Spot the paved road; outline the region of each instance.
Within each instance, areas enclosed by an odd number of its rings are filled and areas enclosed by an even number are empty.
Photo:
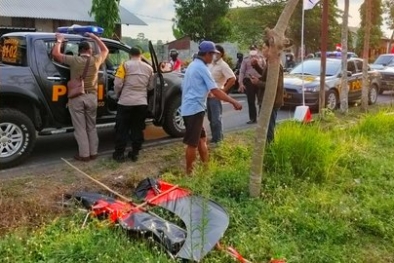
[[[47,136],[40,136],[37,141],[35,148],[30,157],[27,161],[18,167],[0,171],[0,176],[15,170],[19,171],[23,170],[27,171],[31,168],[60,162],[60,158],[71,158],[76,153],[77,145],[71,132],[66,134],[62,134]],[[233,110],[232,106],[226,103],[224,104],[223,113],[223,126],[224,131],[228,131],[250,127],[252,126],[245,124],[248,120],[248,113],[246,99],[245,95],[234,95],[238,101],[242,102],[244,109],[241,111],[237,111]],[[113,150],[113,140],[114,132],[113,127],[99,130],[100,145],[99,150],[99,155],[109,155]],[[161,128],[155,127],[153,125],[149,125],[145,132],[147,141],[145,146],[153,146],[159,143],[164,143],[171,139],[165,134]],[[289,110],[281,110],[278,114],[278,120],[281,120],[293,117],[293,112]],[[392,94],[384,94],[379,96],[379,103],[388,103],[394,99]],[[205,125],[209,133],[209,126],[207,121]]]

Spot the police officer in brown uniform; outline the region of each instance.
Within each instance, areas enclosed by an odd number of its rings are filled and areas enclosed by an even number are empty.
[[[61,52],[61,45],[64,41],[64,36],[61,34],[56,34],[57,41],[53,49],[52,54],[55,60],[59,62],[70,66],[70,79],[76,79],[83,75],[83,72],[88,59],[90,59],[84,83],[84,94],[69,99],[68,104],[74,130],[74,135],[78,144],[79,153],[73,158],[80,161],[88,161],[97,157],[99,143],[96,126],[97,104],[98,73],[100,66],[105,60],[108,54],[108,50],[105,44],[95,35],[91,33],[86,34],[95,41],[100,49],[100,54],[93,55],[93,50],[88,41],[82,41],[79,45],[79,56],[63,55]]]
[[[242,62],[239,74],[239,92],[246,92],[248,104],[249,112],[249,116],[250,120],[246,124],[251,124],[256,123],[257,117],[256,101],[257,97],[258,87],[251,82],[251,78],[255,77],[256,78],[260,78],[261,76],[253,67],[251,64],[252,60],[256,59],[261,67],[265,68],[265,62],[263,56],[259,55],[258,52],[257,46],[253,45],[250,48],[249,56],[245,57]]]

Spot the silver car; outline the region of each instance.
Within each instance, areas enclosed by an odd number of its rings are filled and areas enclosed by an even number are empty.
[[[319,105],[320,75],[321,63],[320,59],[311,59],[303,62],[305,105],[316,109]],[[326,107],[330,109],[336,109],[340,102],[339,97],[341,86],[341,60],[339,59],[327,58],[326,67],[326,77],[325,81],[326,99]],[[287,74],[284,77],[284,86],[285,90],[284,101],[285,106],[297,106],[302,105],[302,64],[299,64]],[[348,99],[350,103],[361,99],[362,79],[362,72],[363,60],[356,58],[352,58],[347,61],[348,81],[349,88]],[[369,93],[369,103],[372,104],[376,103],[381,83],[381,76],[379,72],[375,70],[369,69],[370,88]]]

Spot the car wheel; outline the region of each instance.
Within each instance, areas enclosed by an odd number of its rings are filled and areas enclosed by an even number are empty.
[[[168,104],[167,105],[165,113],[164,118],[163,128],[167,134],[173,137],[183,137],[185,132],[185,127],[182,115],[181,114],[181,97],[180,95],[176,95],[176,96],[169,100]]]
[[[335,110],[337,108],[339,99],[338,98],[338,93],[333,89],[332,89],[328,91],[326,95],[326,108],[330,109],[331,110]]]
[[[372,85],[369,91],[369,104],[375,104],[377,102],[379,90],[376,84],[372,84]]]
[[[27,158],[33,149],[36,137],[35,128],[31,120],[23,113],[17,110],[16,109],[1,109],[0,120],[0,168],[2,169],[16,166]]]

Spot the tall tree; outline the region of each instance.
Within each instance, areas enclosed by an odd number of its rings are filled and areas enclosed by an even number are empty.
[[[276,1],[272,3],[254,3],[254,5],[249,7],[245,7],[231,8],[227,16],[230,20],[233,27],[233,32],[231,40],[236,42],[241,45],[242,48],[245,49],[253,43],[258,44],[263,37],[264,32],[262,32],[261,28],[273,28],[280,15],[283,10],[285,4],[284,1]]]
[[[341,38],[342,56],[342,76],[341,81],[340,104],[340,108],[342,113],[347,113],[348,109],[348,86],[347,67],[347,63],[348,41],[348,36],[349,32],[348,27],[349,3],[349,0],[345,0],[344,3],[345,4],[342,22],[342,34]]]
[[[234,28],[233,39],[239,43],[244,44],[249,44],[255,42],[263,34],[258,30],[262,27],[268,27],[272,28],[282,12],[287,1],[285,0],[251,0],[246,2],[251,6],[242,8],[231,8],[228,15]],[[320,50],[321,37],[321,6],[320,5],[305,13],[304,43],[306,47],[311,53]],[[329,48],[334,49],[335,45],[340,42],[340,27],[337,19],[340,14],[337,4],[337,0],[329,0],[329,27],[328,44]],[[286,34],[293,40],[296,47],[300,47],[301,41],[302,2],[301,0],[291,18],[290,24],[287,30]]]
[[[321,41],[320,45],[321,57],[320,65],[321,67],[320,78],[319,101],[319,115],[322,117],[324,113],[323,109],[326,107],[326,91],[325,87],[326,85],[325,80],[326,76],[327,58],[328,40],[328,36],[329,28],[328,30],[329,14],[329,0],[322,0],[321,4],[322,8],[321,31]]]
[[[173,36],[176,38],[174,39],[179,39],[183,37],[184,36],[182,32],[177,28],[175,24],[173,26],[172,24],[172,28]],[[175,18],[174,20],[173,18],[173,22],[176,22]]]
[[[115,28],[117,23],[120,23],[119,6],[120,0],[93,0],[91,9],[89,13],[92,17],[93,14],[95,21],[99,26],[104,28],[104,32],[103,36],[110,38],[113,36]]]
[[[305,20],[304,43],[307,53],[319,51],[321,46],[321,40],[322,30],[321,23],[322,19],[323,1],[320,1],[314,8],[305,13]],[[327,45],[329,50],[333,50],[336,44],[340,43],[341,33],[341,28],[337,20],[340,16],[339,9],[338,10],[337,0],[329,0],[328,3],[328,22],[329,20],[328,26]],[[299,47],[301,46],[301,32],[302,10],[302,1],[300,1],[292,17],[291,21],[288,35],[294,40],[294,44]]]
[[[364,36],[363,59],[362,85],[362,93],[361,108],[363,111],[367,111],[368,103],[369,88],[368,69],[368,65],[370,45],[370,40],[372,25],[372,18],[373,8],[371,7],[373,0],[365,0],[364,4],[364,8],[362,9],[365,13],[365,26],[364,30],[365,30]]]
[[[261,185],[263,174],[263,166],[266,142],[268,127],[275,99],[280,69],[280,56],[282,51],[285,46],[289,45],[289,41],[284,35],[289,23],[291,15],[293,14],[299,0],[289,0],[286,5],[276,25],[273,30],[266,29],[266,37],[269,43],[268,58],[268,67],[266,87],[263,99],[261,113],[258,120],[255,139],[255,146],[252,158],[250,179],[249,180],[249,191],[251,197],[259,197],[261,190]]]
[[[384,5],[385,9],[384,9],[387,16],[386,23],[390,30],[392,30],[392,32],[389,44],[389,49],[388,47],[389,52],[391,52],[394,39],[394,0],[385,0]]]
[[[182,35],[188,35],[193,41],[209,40],[215,42],[222,42],[230,38],[231,34],[231,23],[226,16],[230,7],[232,0],[175,0],[175,10],[176,12],[175,25]]]
[[[382,0],[371,0],[371,21],[366,18],[367,13],[365,9],[366,4],[366,0],[360,7],[361,26],[358,31],[357,51],[359,54],[364,48],[364,37],[366,29],[366,25],[369,21],[371,23],[370,34],[369,45],[371,49],[379,48],[381,39],[383,35],[381,28],[383,21],[382,15],[383,13],[383,4]]]

